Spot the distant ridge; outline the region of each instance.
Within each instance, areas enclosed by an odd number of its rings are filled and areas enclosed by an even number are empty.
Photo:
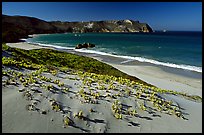
[[[37,18],[24,16],[14,16],[2,15],[2,42],[17,42],[22,38],[26,38],[31,34],[44,34],[49,33],[47,34],[56,33],[63,33],[67,32],[72,33],[77,33],[98,32],[153,32],[152,28],[147,24],[145,23],[140,23],[139,21],[129,20],[113,20],[99,21],[79,22],[68,22],[54,21],[48,22]]]

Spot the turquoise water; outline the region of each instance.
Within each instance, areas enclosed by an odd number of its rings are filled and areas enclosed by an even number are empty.
[[[149,62],[155,64],[177,68],[181,68],[198,72],[202,72],[202,32],[155,32],[153,33],[81,33],[75,34],[77,33],[58,34],[40,35],[33,38],[27,39],[27,42],[30,42],[42,45],[49,45],[54,46],[60,48],[64,47],[64,49],[74,49],[75,46],[80,43],[88,42],[96,44],[96,48],[86,49],[81,49],[76,51],[92,53],[96,53],[104,55],[109,55],[126,58],[132,60],[138,60],[144,62]]]

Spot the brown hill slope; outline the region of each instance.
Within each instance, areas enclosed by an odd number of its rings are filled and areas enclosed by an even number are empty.
[[[65,22],[57,21],[49,22],[32,17],[20,16],[12,16],[2,15],[2,41],[5,42],[17,42],[22,38],[27,38],[29,34],[36,34],[57,33],[63,33],[67,32],[76,33],[97,32],[152,32],[152,29],[148,24],[144,23],[140,23],[139,21],[127,20],[120,20],[100,21],[80,22]]]

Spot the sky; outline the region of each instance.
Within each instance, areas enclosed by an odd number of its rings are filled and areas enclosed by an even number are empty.
[[[147,23],[155,30],[162,30],[167,29],[165,30],[188,31],[202,31],[202,2],[2,2],[2,14],[9,15],[17,15],[35,17],[47,21],[70,21],[68,22],[77,21],[90,21],[113,20],[121,20],[128,19],[138,21],[142,23]]]

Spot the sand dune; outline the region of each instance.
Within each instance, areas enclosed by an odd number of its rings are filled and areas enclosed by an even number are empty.
[[[46,133],[48,132],[73,133],[89,132],[94,133],[106,132],[111,133],[124,133],[122,132],[136,133],[145,132],[143,133],[164,132],[173,133],[177,132],[194,133],[202,133],[202,103],[189,100],[182,97],[169,94],[158,95],[157,98],[160,99],[160,96],[168,100],[172,100],[174,105],[180,110],[186,119],[184,119],[168,114],[164,111],[158,111],[146,97],[134,98],[137,91],[133,91],[127,94],[126,88],[131,89],[129,86],[123,85],[116,81],[113,81],[113,84],[116,88],[116,90],[108,90],[109,85],[99,81],[91,83],[91,86],[83,84],[86,75],[78,73],[71,71],[63,72],[59,71],[56,75],[49,73],[42,72],[40,75],[52,80],[50,81],[44,81],[43,79],[35,78],[38,82],[24,86],[18,78],[13,81],[19,84],[14,84],[4,85],[8,77],[2,75],[2,132],[28,132],[37,133],[41,132]],[[156,68],[137,66],[129,66],[119,65],[108,63],[128,74],[130,74],[156,86],[165,89],[180,90],[188,93],[201,95],[202,91],[202,84],[195,80],[165,73]],[[120,114],[122,114],[122,119],[117,119],[114,115],[112,108],[114,103],[119,105]],[[30,49],[37,49],[38,46],[22,43],[15,47]],[[25,69],[20,71],[24,74],[25,78],[35,70],[31,70]],[[133,115],[126,114],[128,108],[135,110],[136,108],[137,114]],[[18,73],[20,70],[7,67],[2,67],[2,70],[6,71],[11,70]],[[145,111],[140,108],[143,103],[146,107]],[[15,44],[7,44],[10,46],[15,46]],[[67,126],[65,120],[70,122]],[[119,103],[115,103],[118,99]],[[99,88],[103,86],[106,88]],[[97,93],[101,93],[98,96]],[[139,84],[137,87],[140,88]],[[53,85],[49,87],[48,85]]]

